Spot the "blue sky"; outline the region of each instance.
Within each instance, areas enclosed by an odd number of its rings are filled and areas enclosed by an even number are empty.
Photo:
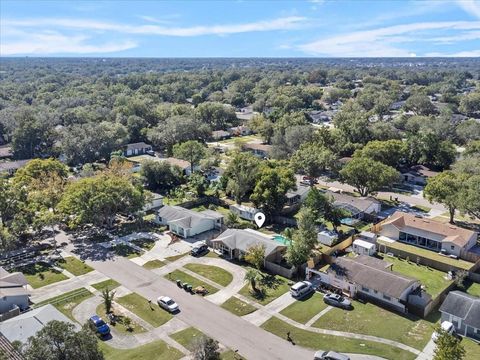
[[[364,1],[360,0],[264,1],[92,1],[24,1],[0,0],[0,56],[62,56],[139,57],[354,57],[411,56],[480,56],[480,0],[390,0]]]

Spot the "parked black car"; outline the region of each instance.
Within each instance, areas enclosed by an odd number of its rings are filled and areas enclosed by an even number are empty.
[[[206,244],[202,244],[193,248],[191,251],[191,255],[197,257],[201,256],[209,252],[208,246]]]

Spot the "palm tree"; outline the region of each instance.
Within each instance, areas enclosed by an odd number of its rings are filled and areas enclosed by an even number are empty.
[[[260,273],[257,269],[251,268],[246,272],[244,279],[245,281],[249,281],[252,289],[256,294],[259,291],[256,286],[256,282],[260,279],[261,274]]]
[[[104,301],[105,310],[108,315],[111,312],[112,304],[114,297],[116,292],[114,291],[109,290],[109,289],[107,286],[102,292],[101,298],[102,297]]]
[[[239,223],[239,218],[237,214],[230,212],[228,213],[226,220],[226,224],[227,226],[235,228]]]

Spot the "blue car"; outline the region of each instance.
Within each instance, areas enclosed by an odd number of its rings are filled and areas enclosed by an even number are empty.
[[[90,321],[93,325],[98,333],[103,336],[107,335],[110,333],[110,329],[108,325],[97,315],[95,315],[90,318]]]

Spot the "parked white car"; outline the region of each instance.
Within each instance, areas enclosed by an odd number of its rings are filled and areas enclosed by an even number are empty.
[[[177,303],[170,298],[165,296],[162,296],[157,299],[157,301],[158,305],[162,308],[171,313],[175,313],[175,312],[179,311],[179,307]]]
[[[301,298],[306,295],[314,291],[313,287],[311,283],[307,281],[300,281],[302,282],[298,282],[291,287],[290,289],[290,293],[292,297],[297,298]]]
[[[314,360],[350,360],[350,358],[346,355],[342,354],[332,351],[317,351],[314,356]]]
[[[443,321],[441,324],[441,329],[447,333],[449,334],[453,334],[455,330],[453,323],[452,323],[448,321]],[[436,341],[438,338],[439,337],[439,333],[435,332],[433,332],[432,337],[431,337],[433,341]]]

